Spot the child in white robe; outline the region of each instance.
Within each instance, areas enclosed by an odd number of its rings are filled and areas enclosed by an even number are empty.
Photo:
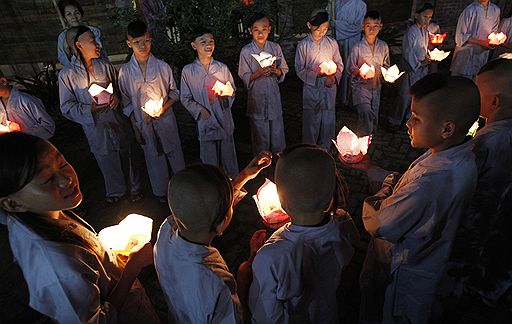
[[[326,35],[329,25],[327,12],[317,9],[307,23],[310,32],[307,37],[298,43],[295,58],[295,68],[297,75],[303,82],[303,114],[302,137],[303,143],[320,145],[325,148],[329,148],[335,135],[336,118],[335,113],[335,109],[337,85],[341,79],[341,74],[344,67],[337,43],[331,38]],[[336,70],[328,75],[321,72],[320,64],[331,60],[336,66]]]
[[[197,122],[199,140],[200,144],[200,155],[202,162],[223,167],[230,177],[238,175],[238,164],[233,136],[234,126],[231,110],[235,95],[234,91],[235,85],[233,78],[227,66],[212,57],[215,47],[214,37],[210,31],[204,28],[197,28],[194,32],[194,38],[191,45],[197,54],[196,60],[192,63],[185,66],[182,71],[180,91],[180,99],[183,105]],[[233,93],[216,94],[213,89],[217,81],[223,84],[231,83]]]
[[[162,223],[154,250],[155,264],[160,284],[164,293],[171,318],[176,323],[241,323],[242,315],[235,280],[218,250],[211,246],[211,241],[226,229],[233,217],[233,206],[247,194],[242,188],[247,181],[257,176],[258,172],[270,164],[272,157],[269,152],[262,152],[231,182],[224,172],[217,167],[210,165],[192,165],[179,172],[170,180],[168,198],[172,215]]]
[[[240,54],[238,73],[248,91],[247,108],[247,114],[250,120],[253,150],[254,156],[265,149],[274,153],[282,151],[286,147],[279,83],[283,82],[286,74],[289,69],[280,46],[276,43],[267,40],[271,30],[270,20],[266,15],[259,13],[252,18],[250,31],[254,41],[243,47]],[[253,56],[264,52],[270,54],[276,58],[272,65],[267,65],[264,60],[265,69]]]
[[[21,131],[33,135],[40,137],[47,140],[53,136],[55,129],[55,124],[53,120],[46,111],[44,106],[40,99],[33,96],[17,90],[15,87],[9,85],[5,77],[0,76],[0,95],[2,108],[0,108],[0,124],[7,127],[7,121],[16,123],[19,127]]]
[[[124,113],[130,118],[137,140],[143,149],[153,194],[166,202],[167,185],[170,177],[167,164],[168,162],[174,174],[185,167],[185,165],[177,124],[172,105],[179,100],[179,95],[171,68],[167,63],[158,59],[151,54],[151,36],[146,24],[140,21],[134,21],[127,26],[127,44],[133,51],[130,61],[121,67],[119,73],[119,88],[121,93]],[[158,102],[162,98],[162,105],[153,112],[145,107],[148,101]]]

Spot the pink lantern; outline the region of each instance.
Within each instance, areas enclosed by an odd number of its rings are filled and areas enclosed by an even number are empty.
[[[103,88],[103,87],[96,84],[92,84],[89,88],[88,91],[92,97],[94,102],[98,105],[105,105],[110,103],[110,99],[113,93],[113,88],[112,83],[110,83],[107,88]]]
[[[136,214],[130,214],[117,225],[104,228],[98,233],[98,237],[103,246],[110,249],[116,254],[129,255],[134,247],[142,245],[150,241],[151,237],[153,221],[151,218]]]
[[[13,132],[20,132],[21,130],[21,128],[19,124],[15,122],[7,120],[6,119],[5,124],[0,124],[0,134],[3,134]]]
[[[506,34],[502,33],[504,32],[497,33],[493,32],[488,36],[489,42],[490,45],[497,46],[505,43],[505,42],[507,38]]]
[[[329,60],[321,63],[319,67],[320,67],[320,72],[325,75],[330,76],[335,74],[337,70],[337,66],[335,62],[331,60]]]
[[[444,34],[432,34],[428,35],[430,36],[431,43],[434,45],[441,45],[444,41],[447,36],[447,33],[442,33]]]
[[[371,142],[371,135],[358,138],[357,135],[345,126],[339,131],[336,141],[333,141],[339,153],[342,160],[347,163],[356,163],[360,162],[367,153],[369,146]]]
[[[234,92],[234,90],[230,82],[228,80],[225,84],[217,80],[212,89],[215,93],[216,95],[221,96],[232,96]]]
[[[265,183],[258,189],[257,193],[252,197],[255,201],[258,208],[259,213],[265,225],[270,228],[274,229],[278,228],[286,223],[290,221],[290,217],[285,213],[281,206],[276,186],[273,182],[268,179],[265,179]]]
[[[375,68],[373,65],[369,66],[368,64],[364,63],[359,70],[359,72],[362,78],[366,80],[366,79],[370,79],[374,78],[375,74]]]

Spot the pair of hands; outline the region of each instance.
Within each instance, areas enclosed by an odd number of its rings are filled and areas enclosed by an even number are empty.
[[[267,77],[273,74],[277,76],[277,77],[281,76],[282,72],[279,68],[276,67],[275,63],[270,66],[264,68],[260,67],[259,67],[257,71],[253,73],[253,80],[257,79],[261,77]]]
[[[129,268],[135,272],[135,273],[139,273],[143,268],[152,264],[153,264],[153,245],[150,243],[144,243],[146,244],[137,245],[133,247],[128,256],[120,254],[117,255],[120,259],[126,263],[125,269]]]

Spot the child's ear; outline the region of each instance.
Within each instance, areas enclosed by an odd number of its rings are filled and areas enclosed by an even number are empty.
[[[131,43],[127,38],[126,42],[127,46],[131,49],[132,48],[132,44]]]
[[[491,105],[491,110],[494,112],[501,107],[501,100],[499,96],[498,95],[494,95],[493,98],[492,107]]]
[[[444,124],[442,131],[441,136],[443,139],[446,139],[454,135],[456,131],[457,126],[456,125],[453,121],[446,121]]]
[[[195,50],[197,50],[197,47],[194,42],[189,43],[191,44],[191,47]]]
[[[311,30],[312,26],[310,23],[311,22],[307,22],[307,26],[309,30],[310,28]]]
[[[16,213],[23,212],[27,211],[27,208],[20,204],[15,200],[11,198],[7,197],[1,197],[0,200],[0,208],[1,208],[8,212],[12,212]]]

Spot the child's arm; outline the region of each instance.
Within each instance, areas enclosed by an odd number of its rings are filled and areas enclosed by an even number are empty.
[[[191,90],[189,85],[191,81],[188,70],[183,69],[181,78],[180,87],[181,91],[180,92],[180,100],[183,105],[196,121],[201,117],[204,119],[208,119],[210,116],[210,112],[203,106],[196,101],[195,101]]]
[[[264,69],[259,66],[255,72],[252,72],[251,67],[250,60],[255,58],[250,55],[249,51],[243,48],[240,54],[239,60],[238,75],[242,80],[246,88],[249,89],[253,86],[253,81],[269,73]]]
[[[263,151],[251,160],[251,161],[232,181],[233,188],[237,190],[241,190],[246,183],[248,181],[255,178],[259,173],[263,169],[267,167],[271,164],[272,160],[272,154],[267,151]]]
[[[29,129],[23,131],[42,138],[44,139],[48,139],[52,137],[55,131],[55,123],[46,110],[43,104],[40,99],[30,96],[23,100],[24,109],[30,116],[30,118],[33,122],[29,128]]]
[[[171,68],[168,64],[165,64],[165,68],[167,71],[166,75],[168,75],[168,79],[169,87],[168,91],[169,91],[168,95],[164,104],[163,103],[162,115],[164,114],[166,110],[170,108],[175,102],[179,101],[180,96],[180,92],[177,88],[176,82],[174,78],[172,69]]]
[[[118,81],[118,76],[117,71],[113,65],[109,63],[105,63],[107,64],[107,73],[113,87],[113,93],[110,98],[110,101],[108,105],[111,109],[115,109],[119,107],[120,101],[120,97]]]
[[[300,42],[297,47],[295,58],[295,68],[297,76],[306,84],[312,86],[316,86],[316,81],[319,76],[320,67],[316,67],[315,71],[308,70],[306,64],[307,66],[307,55],[305,43]]]
[[[126,71],[125,73],[125,67],[122,67],[119,72],[119,76],[118,81],[119,91],[121,96],[121,100],[123,108],[123,113],[127,116],[131,118],[131,115],[132,117],[134,111],[134,107],[132,103],[131,98],[129,91],[129,84],[130,80],[129,79],[129,75]]]
[[[62,70],[59,74],[59,89],[60,109],[64,117],[70,120],[78,123],[82,125],[93,125],[94,121],[92,115],[92,105],[79,102],[73,90],[73,84],[69,77],[69,73],[65,74]]]
[[[358,46],[356,44],[351,50],[346,63],[346,68],[348,73],[351,77],[352,78],[356,78],[360,76],[359,71],[360,67],[358,66],[359,54]]]

